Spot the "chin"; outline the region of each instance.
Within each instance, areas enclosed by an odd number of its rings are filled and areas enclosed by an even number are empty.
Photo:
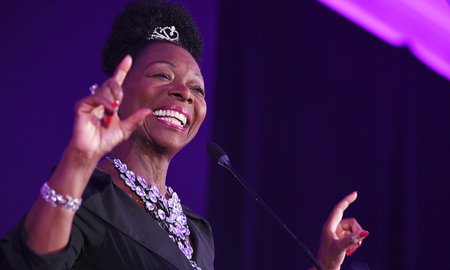
[[[187,145],[187,141],[173,140],[167,140],[167,136],[165,139],[161,140],[155,139],[151,140],[151,143],[147,144],[152,148],[157,152],[161,154],[169,154],[173,155],[180,151],[182,149]]]

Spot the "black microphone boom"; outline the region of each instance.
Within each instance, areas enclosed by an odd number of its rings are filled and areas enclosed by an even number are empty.
[[[210,155],[216,162],[229,170],[239,181],[252,195],[259,203],[278,223],[293,239],[301,249],[312,262],[318,270],[323,270],[323,269],[315,258],[304,244],[300,242],[297,238],[280,219],[267,205],[259,196],[243,179],[232,166],[227,155],[223,149],[213,142],[209,142],[206,146],[207,150]]]

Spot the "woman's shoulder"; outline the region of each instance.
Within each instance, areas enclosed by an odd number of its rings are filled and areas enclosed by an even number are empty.
[[[198,255],[194,255],[195,257],[195,261],[200,265],[202,265],[202,269],[213,269],[214,253],[214,246],[213,235],[210,224],[202,217],[194,212],[189,208],[183,205],[183,211],[187,218],[188,218],[189,228],[191,232],[191,239],[193,239],[195,244],[195,249]]]
[[[182,208],[183,208],[183,212],[191,223],[191,226],[195,226],[195,230],[204,235],[208,235],[212,237],[212,232],[211,227],[208,221],[204,218],[197,214],[189,208],[183,205]]]
[[[196,213],[188,207],[184,205],[182,205],[183,212],[188,218],[198,220],[205,220],[203,221],[207,222],[205,219]]]

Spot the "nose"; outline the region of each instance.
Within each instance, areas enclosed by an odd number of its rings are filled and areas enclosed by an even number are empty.
[[[170,89],[168,93],[169,95],[174,97],[181,101],[185,101],[191,104],[193,103],[193,99],[191,95],[191,89],[184,85],[183,85],[178,86],[178,87]]]

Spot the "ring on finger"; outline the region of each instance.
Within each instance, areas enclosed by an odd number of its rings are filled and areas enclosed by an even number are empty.
[[[98,84],[93,84],[93,85],[89,87],[89,89],[91,93],[91,95],[94,95],[96,90],[99,88]]]

